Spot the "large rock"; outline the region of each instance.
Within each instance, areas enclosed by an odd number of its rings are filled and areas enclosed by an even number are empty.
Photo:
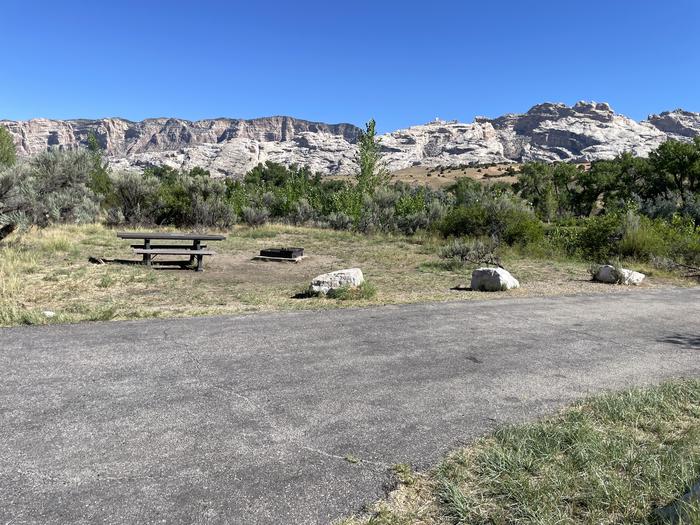
[[[478,291],[503,291],[520,287],[518,280],[513,277],[508,271],[502,268],[478,268],[472,272],[471,283],[471,289]]]
[[[620,268],[610,265],[603,265],[598,268],[593,277],[596,281],[610,284],[639,285],[643,282],[645,275],[639,272],[633,271],[628,269]]]
[[[304,165],[320,173],[349,175],[356,172],[357,139],[361,129],[351,124],[326,124],[281,116],[246,120],[222,118],[193,121],[171,118],[148,119],[138,122],[117,118],[69,120],[34,119],[27,121],[0,120],[0,126],[6,127],[13,137],[19,156],[33,155],[52,147],[70,149],[86,145],[89,134],[93,133],[104,148],[111,165],[117,169],[142,169],[146,166],[162,164],[181,169],[188,169],[197,166],[210,170],[213,175],[240,177],[260,162],[271,161],[287,165]],[[573,106],[557,103],[538,104],[523,114],[509,114],[495,118],[477,117],[473,123],[439,120],[388,133],[379,137],[383,155],[390,171],[417,165],[433,167],[474,163],[544,161],[564,161],[580,162],[611,158],[626,150],[643,157],[669,138],[688,140],[700,134],[700,113],[677,110],[650,116],[647,120],[639,122],[614,112],[607,103],[579,102]]]
[[[617,270],[614,266],[610,265],[601,265],[596,271],[593,275],[593,279],[599,282],[611,284],[616,284],[619,278]]]
[[[350,268],[336,271],[320,275],[311,280],[310,291],[316,294],[328,294],[330,291],[348,287],[353,288],[360,286],[364,281],[364,277],[360,268]]]

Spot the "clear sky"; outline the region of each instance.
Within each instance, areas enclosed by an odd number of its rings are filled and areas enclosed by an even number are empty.
[[[0,7],[0,119],[122,117],[136,120],[149,117],[170,116],[192,119],[226,116],[244,118],[283,114],[319,121],[362,123],[373,116],[383,132],[440,118],[471,121],[475,115],[497,116],[509,112],[521,112],[542,101],[573,103],[580,99],[610,102],[615,110],[639,119],[656,112],[679,107],[700,112],[700,0],[625,0],[335,1],[331,0],[243,1],[112,0],[84,1],[2,0]]]

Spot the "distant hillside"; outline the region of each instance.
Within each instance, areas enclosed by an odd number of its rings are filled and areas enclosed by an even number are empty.
[[[330,174],[351,174],[355,169],[356,140],[360,129],[352,124],[328,124],[278,116],[247,120],[222,118],[196,121],[162,118],[134,122],[118,118],[91,120],[58,120],[0,121],[13,135],[20,156],[32,155],[51,147],[74,148],[85,145],[90,132],[94,133],[105,149],[114,169],[137,169],[156,163],[180,168],[203,167],[221,176],[240,176],[257,164],[268,160],[286,164],[308,165],[312,170]],[[545,103],[534,106],[525,114],[510,114],[495,118],[477,117],[473,123],[435,121],[382,135],[382,145],[389,168],[393,171],[419,166],[456,165],[474,163],[499,163],[533,161],[572,161],[583,162],[613,157],[626,150],[643,157],[668,138],[687,140],[700,134],[700,114],[679,109],[654,115],[640,122],[616,113],[605,103],[580,102],[571,107],[564,104]]]

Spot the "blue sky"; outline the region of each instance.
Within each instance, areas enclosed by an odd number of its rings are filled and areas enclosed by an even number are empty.
[[[580,99],[610,102],[615,110],[641,120],[649,114],[679,107],[700,112],[700,4],[697,0],[475,1],[277,1],[176,1],[144,0],[60,1],[4,0],[0,9],[0,119],[121,117],[132,119],[166,116],[194,119],[224,116],[246,118],[281,114],[314,120],[361,124],[373,116],[383,131],[426,122],[436,117],[471,121],[475,115],[497,116],[509,112],[521,112],[542,101],[573,103]]]

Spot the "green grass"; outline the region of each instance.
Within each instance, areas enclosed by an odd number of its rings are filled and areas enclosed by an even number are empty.
[[[325,296],[330,299],[336,299],[341,301],[364,300],[370,300],[375,298],[377,294],[376,286],[369,282],[365,281],[359,286],[354,288],[350,287],[343,287],[332,290]]]
[[[388,498],[375,504],[371,514],[346,520],[345,524],[484,524],[562,524],[651,524],[666,523],[656,511],[675,502],[700,478],[700,380],[684,380],[656,386],[603,395],[578,403],[557,416],[537,422],[503,428],[465,448],[453,452],[428,474],[410,476],[418,482],[404,483]],[[700,524],[700,501],[685,508],[683,523]]]

